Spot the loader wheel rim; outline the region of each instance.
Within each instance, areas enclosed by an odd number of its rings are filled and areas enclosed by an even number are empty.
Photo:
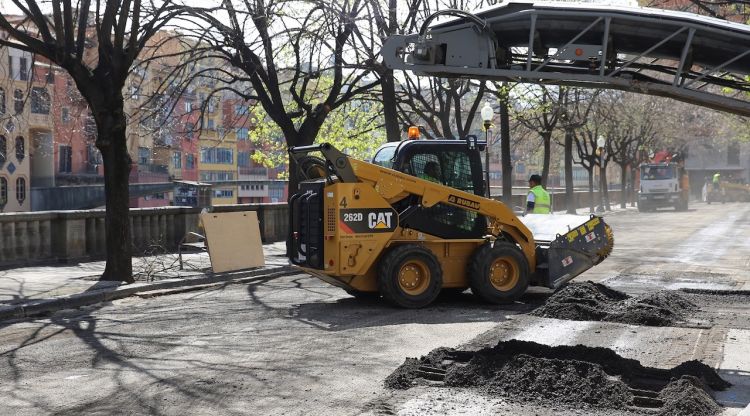
[[[430,270],[426,263],[420,260],[409,260],[402,265],[399,271],[398,280],[399,288],[408,295],[415,296],[422,294],[428,289],[431,279],[431,275]]]
[[[512,257],[504,256],[494,260],[490,266],[489,273],[489,279],[491,284],[496,290],[503,291],[510,291],[518,284],[520,277],[520,268],[516,261]]]

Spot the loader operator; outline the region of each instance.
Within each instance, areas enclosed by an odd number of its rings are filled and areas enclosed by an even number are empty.
[[[422,174],[418,176],[421,179],[427,180],[436,183],[440,183],[439,176],[440,176],[438,163],[434,161],[430,161],[425,164]]]
[[[524,216],[528,213],[539,214],[550,214],[551,210],[550,199],[549,193],[541,186],[541,176],[536,174],[530,176],[529,183],[530,191],[528,194],[526,208],[524,212]]]
[[[714,190],[719,190],[720,188],[720,172],[719,174],[718,172],[713,175],[712,183],[713,181],[713,186]]]

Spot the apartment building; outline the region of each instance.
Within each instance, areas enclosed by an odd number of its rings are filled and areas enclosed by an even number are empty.
[[[31,210],[30,191],[34,169],[50,169],[43,162],[51,157],[52,149],[50,138],[50,113],[52,102],[49,83],[55,78],[49,66],[34,61],[32,54],[12,48],[0,48],[0,212],[18,212]]]

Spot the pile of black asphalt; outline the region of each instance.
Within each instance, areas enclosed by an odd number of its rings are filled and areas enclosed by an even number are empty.
[[[530,313],[536,316],[559,319],[583,321],[604,321],[649,326],[670,326],[683,320],[698,307],[683,294],[677,291],[661,291],[641,296],[633,297],[598,283],[590,282],[569,284],[548,298],[545,303]]]
[[[726,389],[731,385],[721,378],[713,369],[698,361],[689,361],[671,369],[644,367],[639,361],[622,357],[610,349],[584,346],[548,346],[531,342],[512,340],[499,342],[496,346],[475,351],[465,351],[439,347],[420,359],[409,358],[385,380],[386,387],[393,389],[406,389],[418,385],[430,385],[442,388],[471,388],[482,394],[502,397],[510,401],[531,402],[553,407],[614,409],[663,415],[683,415],[706,416],[718,414],[722,409],[711,396],[714,391]]]

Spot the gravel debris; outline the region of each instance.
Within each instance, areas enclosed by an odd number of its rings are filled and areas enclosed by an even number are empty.
[[[698,307],[677,291],[662,291],[638,297],[633,297],[598,283],[591,282],[571,283],[554,294],[540,307],[530,313],[536,316],[560,319],[584,321],[605,321],[648,326],[668,326],[684,320],[689,312],[694,310]]]

